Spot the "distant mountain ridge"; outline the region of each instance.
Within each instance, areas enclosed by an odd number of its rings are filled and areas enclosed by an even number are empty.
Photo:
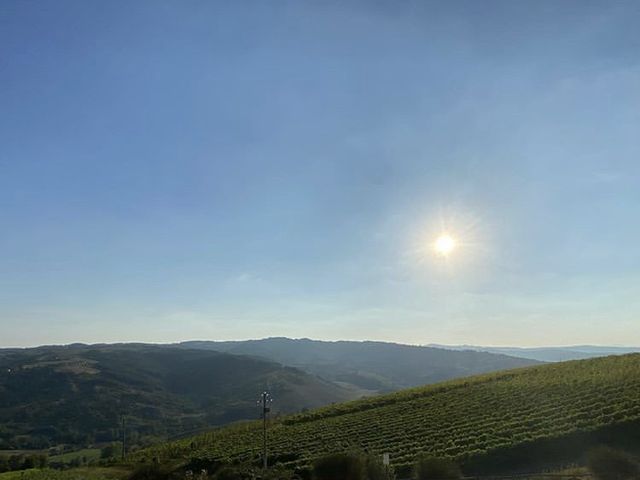
[[[190,341],[177,344],[185,348],[194,348],[260,357],[298,368],[331,381],[349,385],[374,392],[387,392],[441,381],[464,376],[533,365],[539,363],[535,360],[512,357],[504,354],[472,351],[455,351],[439,348],[372,341],[338,341],[332,342],[307,339],[293,339],[281,337],[240,341]]]
[[[430,347],[459,351],[471,350],[476,351],[509,355],[524,358],[545,362],[552,362],[587,359],[612,355],[621,355],[631,353],[640,353],[640,347],[597,346],[589,345],[566,346],[554,347],[493,347],[469,345],[451,345],[429,344]]]

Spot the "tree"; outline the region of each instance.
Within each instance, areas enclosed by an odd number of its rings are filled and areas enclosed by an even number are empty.
[[[20,470],[23,468],[24,459],[24,455],[11,455],[9,458],[9,470],[13,471]]]
[[[591,450],[587,453],[587,465],[592,474],[599,480],[632,480],[640,477],[640,465],[631,457],[625,453],[608,447],[598,447]]]
[[[163,466],[156,464],[152,464],[148,465],[141,465],[136,468],[128,478],[128,480],[169,480],[172,476],[170,470]]]
[[[48,456],[45,454],[37,454],[33,457],[35,457],[35,464],[36,468],[44,468],[47,466],[48,462]]]
[[[0,473],[3,473],[9,471],[9,459],[7,455],[0,455]]]
[[[367,480],[395,480],[395,476],[393,471],[390,466],[384,465],[380,456],[368,455],[365,460],[365,466],[366,476]]]
[[[24,457],[23,463],[22,465],[22,469],[31,469],[36,467],[36,459],[34,455],[29,455]]]
[[[414,478],[417,480],[457,480],[462,478],[462,474],[457,464],[449,459],[426,456],[420,456],[416,462],[414,472]]]
[[[365,480],[366,471],[365,462],[362,456],[342,453],[330,455],[317,459],[313,466],[313,478],[316,480]]]
[[[121,455],[122,448],[120,443],[112,443],[102,448],[100,458],[103,459],[119,458]]]

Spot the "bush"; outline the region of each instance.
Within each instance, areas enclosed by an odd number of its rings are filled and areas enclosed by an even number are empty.
[[[237,480],[242,478],[239,473],[235,468],[228,466],[220,468],[214,476],[215,480]]]
[[[249,465],[226,465],[219,469],[213,477],[216,480],[253,480],[257,479],[266,480],[292,480],[294,477],[294,473],[290,470],[282,466],[277,465],[264,470],[261,468]]]
[[[292,480],[296,477],[294,472],[280,465],[275,466],[271,467],[262,473],[261,480]]]
[[[313,469],[313,476],[314,480],[365,480],[366,468],[365,462],[362,456],[339,453],[323,457],[314,462]]]
[[[246,470],[230,466],[225,466],[219,470],[215,476],[215,480],[245,480],[251,478],[251,476],[248,476]]]
[[[100,458],[103,459],[120,458],[122,451],[122,445],[118,443],[112,443],[101,449]]]
[[[640,477],[640,465],[632,458],[625,453],[606,447],[599,447],[589,451],[587,455],[587,464],[590,471],[598,480],[633,480]]]
[[[456,480],[462,478],[462,474],[457,464],[451,460],[442,458],[438,458],[426,456],[422,456],[417,459],[415,466],[414,475],[415,480]]]
[[[157,464],[151,464],[149,465],[141,465],[136,468],[128,478],[128,480],[170,480],[172,476],[171,472]]]
[[[365,475],[367,480],[395,480],[395,476],[390,466],[385,466],[382,461],[381,457],[377,456],[370,455],[365,458]]]

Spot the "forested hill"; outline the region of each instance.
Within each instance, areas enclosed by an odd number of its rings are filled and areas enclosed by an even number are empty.
[[[278,400],[274,411],[288,413],[355,398],[357,393],[296,369],[265,360],[210,351],[131,344],[119,345],[48,347],[0,350],[0,449],[44,448],[59,443],[85,445],[117,439],[120,416],[125,415],[132,444],[146,444],[178,434],[242,419],[257,418],[256,400],[262,389],[268,388]]]
[[[28,349],[0,349],[0,449],[42,448],[61,443],[80,446],[117,440],[121,416],[125,416],[132,445],[142,445],[212,426],[257,417],[256,398],[263,389],[268,389],[277,400],[275,413],[290,413],[373,394],[465,375],[528,365],[536,362],[500,355],[468,351],[454,352],[445,350],[377,342],[323,342],[307,340],[267,339],[247,342],[191,342],[179,345],[158,345],[136,344],[47,346]]]
[[[343,451],[365,451],[375,454],[390,453],[392,464],[406,470],[420,453],[457,458],[468,473],[542,469],[578,461],[591,446],[605,443],[640,450],[640,353],[544,365],[466,378],[327,407],[274,422],[269,431],[271,461],[299,468],[308,467],[313,459],[328,453]],[[165,461],[180,458],[202,465],[218,462],[258,462],[261,449],[260,425],[252,423],[223,429],[182,441],[159,446],[138,454],[137,461],[155,457]]]
[[[386,392],[482,373],[538,364],[535,360],[518,358],[501,354],[473,351],[455,351],[437,348],[369,341],[362,342],[350,341],[329,342],[306,339],[269,338],[257,340],[220,342],[201,341],[185,342],[179,345],[186,347],[257,356],[302,369],[308,372],[336,382],[341,382],[371,391]]]

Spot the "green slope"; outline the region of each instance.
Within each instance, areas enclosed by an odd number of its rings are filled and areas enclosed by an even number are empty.
[[[640,443],[637,433],[640,429],[640,354],[625,355],[531,367],[461,379],[373,398],[345,403],[290,417],[272,424],[269,431],[271,460],[301,467],[307,466],[314,457],[331,452],[357,449],[379,454],[388,451],[395,466],[409,465],[420,451],[457,458],[471,470],[479,471],[488,466],[512,468],[521,460],[533,461],[536,455],[547,456],[546,460],[568,461],[590,442],[605,441],[611,437]],[[261,441],[260,425],[255,422],[218,430],[180,442],[166,444],[138,453],[137,460],[182,458],[200,461],[256,461],[259,456]]]

